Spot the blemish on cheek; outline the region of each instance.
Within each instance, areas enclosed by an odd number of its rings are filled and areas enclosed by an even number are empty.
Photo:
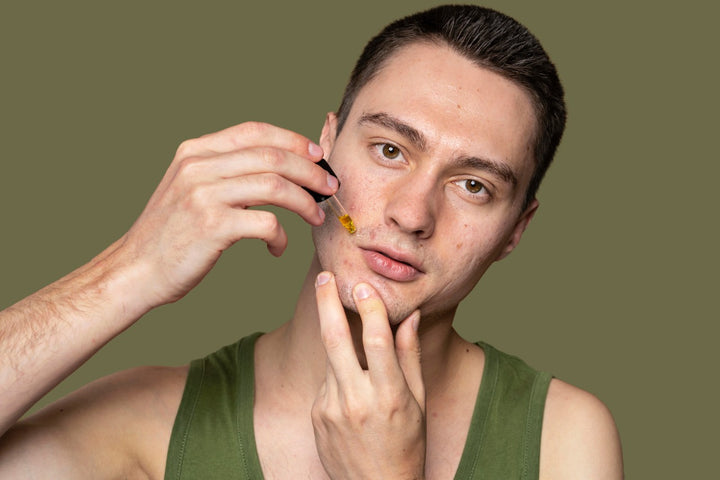
[[[461,242],[457,244],[456,247],[458,249],[460,249],[463,245],[463,243]]]
[[[370,232],[370,238],[371,240],[375,240],[376,238],[376,233],[377,232],[374,231]]]

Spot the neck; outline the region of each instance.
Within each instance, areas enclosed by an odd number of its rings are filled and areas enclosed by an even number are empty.
[[[314,256],[300,292],[292,319],[278,329],[260,338],[256,350],[256,361],[270,377],[293,389],[298,398],[314,399],[320,386],[324,382],[326,374],[326,357],[321,338],[315,295],[315,278],[321,270],[317,257]],[[454,310],[446,315],[434,317],[421,318],[419,332],[422,354],[423,376],[425,381],[428,397],[432,396],[434,391],[442,392],[447,385],[451,382],[459,352],[464,352],[467,344],[452,328]],[[359,362],[364,365],[365,360],[362,345],[362,328],[360,319],[352,312],[347,312]]]

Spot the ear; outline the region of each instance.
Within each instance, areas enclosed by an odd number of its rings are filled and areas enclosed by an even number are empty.
[[[522,236],[529,223],[534,216],[539,206],[539,203],[537,199],[533,199],[531,203],[519,217],[512,233],[510,236],[506,245],[496,260],[497,261],[501,260],[511,253],[519,243]]]
[[[326,116],[325,122],[322,129],[320,139],[320,145],[325,153],[326,160],[330,155],[332,151],[337,132],[337,115],[333,112],[329,112]]]

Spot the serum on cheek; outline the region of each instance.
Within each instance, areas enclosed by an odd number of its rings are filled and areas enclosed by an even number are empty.
[[[326,202],[334,214],[339,220],[343,226],[350,234],[354,234],[356,230],[355,224],[335,195],[330,195],[330,196],[317,193],[307,188],[302,187],[311,194],[317,203]],[[329,173],[337,178],[337,176],[333,171],[325,159],[323,159],[316,163]]]

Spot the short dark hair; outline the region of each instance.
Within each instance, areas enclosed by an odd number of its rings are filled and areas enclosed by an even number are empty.
[[[537,39],[528,29],[509,16],[484,7],[465,5],[447,5],[437,7],[397,20],[386,27],[366,45],[353,70],[337,113],[339,134],[360,90],[379,72],[390,57],[401,48],[415,42],[426,41],[447,45],[476,64],[497,73],[521,86],[532,98],[537,118],[536,135],[534,142],[535,168],[525,197],[524,208],[534,199],[540,184],[552,160],[565,128],[566,112],[563,89],[554,65]]]

